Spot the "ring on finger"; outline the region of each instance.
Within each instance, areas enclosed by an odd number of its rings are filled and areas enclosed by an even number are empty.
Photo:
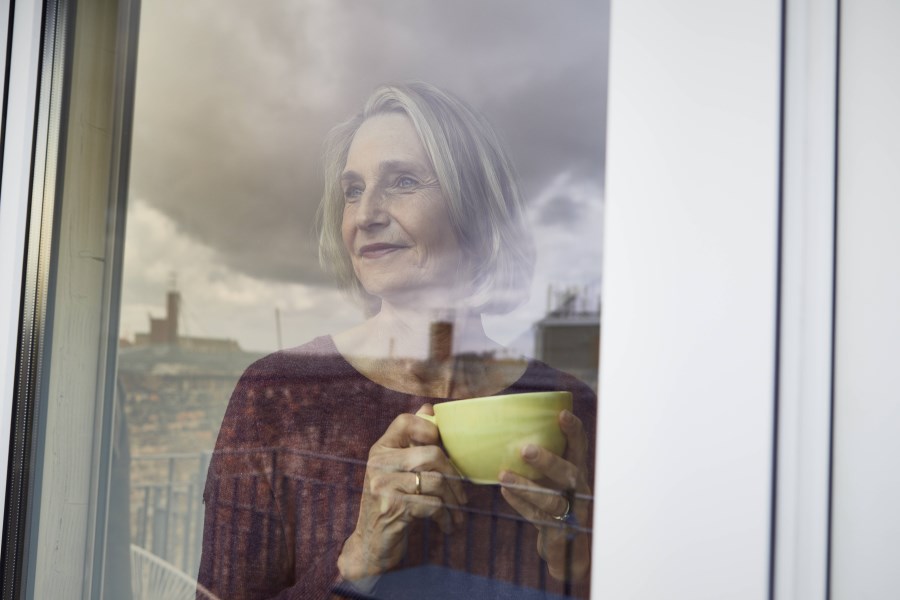
[[[557,516],[555,515],[551,515],[554,520],[568,522],[571,514],[571,502],[568,498],[564,497],[563,498],[566,502],[566,506],[565,510],[563,514]]]
[[[420,472],[415,472],[415,495],[421,495],[422,491],[422,487],[421,485],[422,481]]]

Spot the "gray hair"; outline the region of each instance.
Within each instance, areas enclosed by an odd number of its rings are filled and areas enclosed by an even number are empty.
[[[344,196],[340,181],[352,141],[361,124],[373,116],[388,113],[404,113],[412,122],[431,162],[447,204],[451,225],[467,262],[473,269],[473,289],[468,299],[469,306],[483,313],[502,313],[510,311],[527,299],[533,273],[535,255],[533,241],[525,220],[523,204],[513,167],[496,133],[483,117],[463,101],[432,85],[420,82],[380,85],[370,96],[359,114],[332,129],[324,143],[324,190],[318,213],[320,264],[334,274],[340,287],[362,302],[369,315],[379,311],[380,300],[366,292],[356,276],[341,236]]]

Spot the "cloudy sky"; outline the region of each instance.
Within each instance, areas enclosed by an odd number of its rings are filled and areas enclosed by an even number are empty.
[[[172,272],[185,299],[182,329],[193,335],[237,338],[245,348],[266,351],[276,347],[274,308],[281,310],[284,345],[297,345],[316,335],[335,332],[360,320],[359,310],[341,299],[317,264],[313,218],[321,190],[321,143],[329,128],[355,113],[374,86],[386,81],[421,79],[450,90],[480,109],[501,133],[522,176],[538,246],[538,269],[531,302],[512,315],[492,319],[489,328],[504,344],[519,338],[546,309],[548,285],[589,287],[599,294],[606,106],[608,3],[583,0],[366,0],[263,0],[155,0],[142,5],[121,333],[127,337],[147,329],[147,313],[160,316]]]

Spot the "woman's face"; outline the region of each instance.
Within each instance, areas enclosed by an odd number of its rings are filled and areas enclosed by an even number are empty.
[[[450,306],[460,293],[462,253],[450,223],[447,204],[430,161],[410,119],[404,114],[390,113],[369,118],[361,125],[352,141],[341,180],[345,200],[342,223],[342,237],[357,277],[367,292],[392,304],[429,308]]]

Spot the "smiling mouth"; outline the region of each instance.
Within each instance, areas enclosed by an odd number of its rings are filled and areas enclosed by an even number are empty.
[[[363,258],[373,259],[381,257],[406,248],[405,246],[381,243],[362,246],[358,251],[358,255]]]

